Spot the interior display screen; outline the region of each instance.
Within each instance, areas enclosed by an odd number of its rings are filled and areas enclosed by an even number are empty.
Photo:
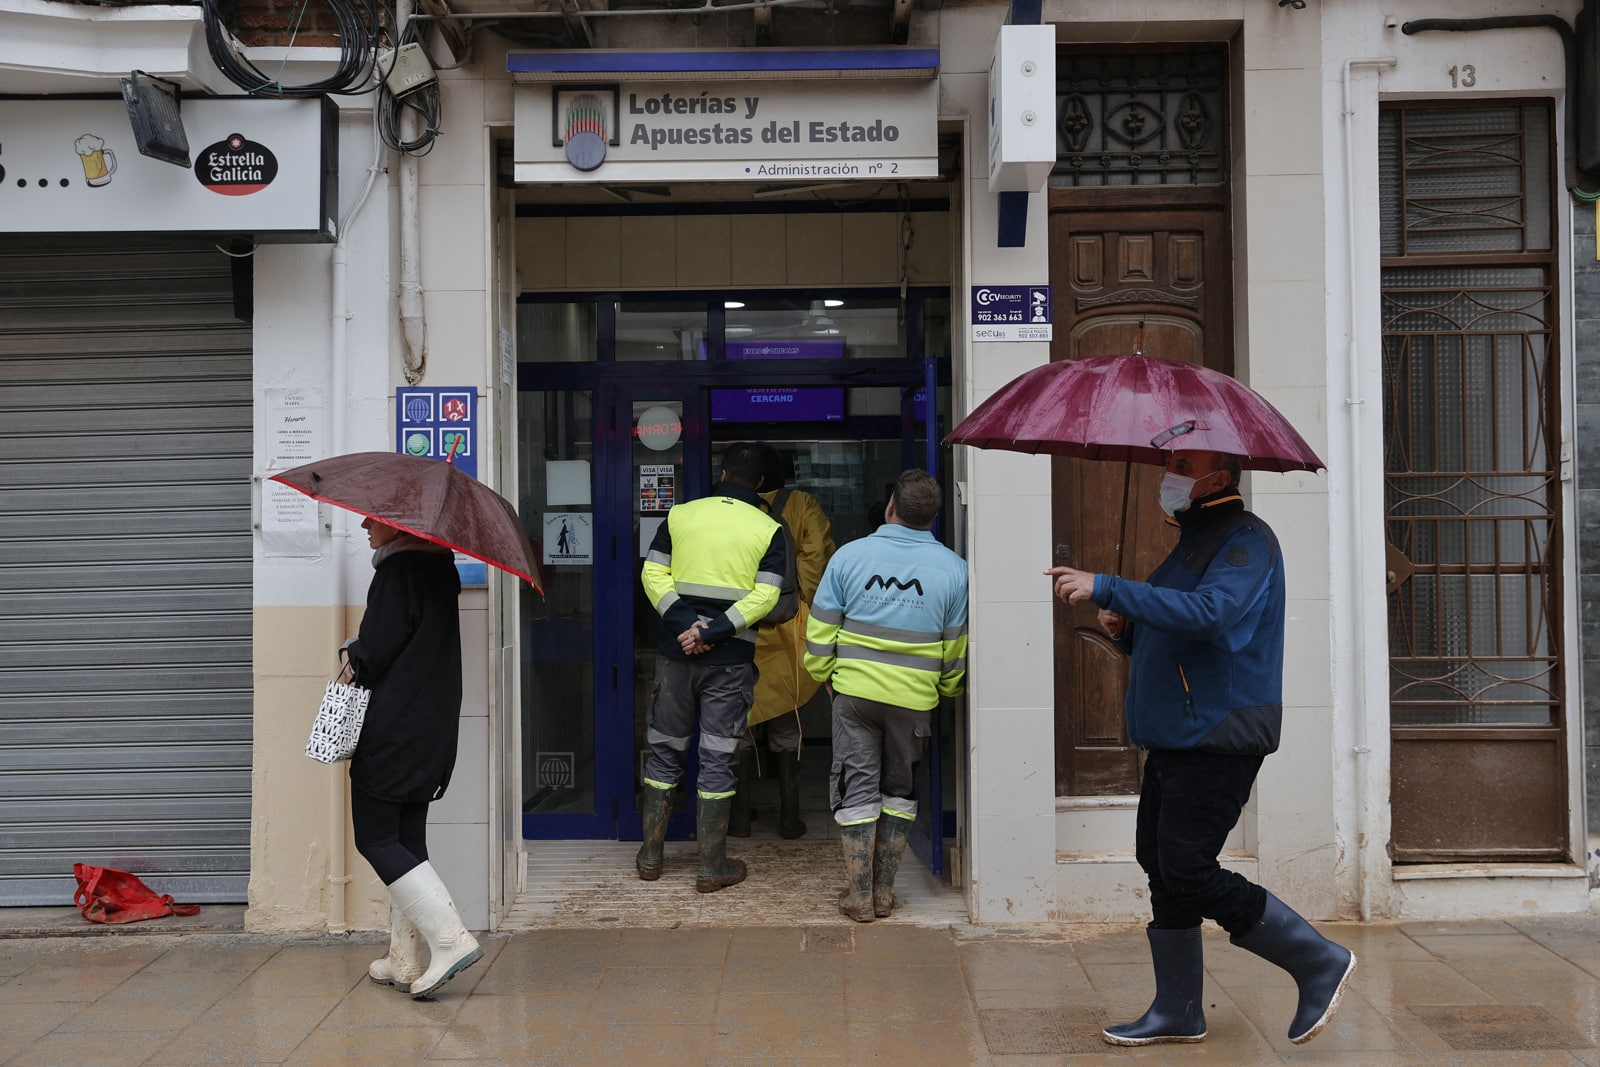
[[[711,417],[713,422],[812,422],[843,421],[845,413],[845,388],[839,387],[714,389],[711,398]],[[727,360],[844,358],[844,339],[726,341],[725,356]]]

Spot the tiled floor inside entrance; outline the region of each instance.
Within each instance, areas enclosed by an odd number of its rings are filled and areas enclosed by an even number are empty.
[[[668,842],[664,875],[657,882],[641,882],[633,868],[637,842],[528,842],[527,883],[501,928],[506,931],[610,925],[648,928],[770,926],[796,926],[851,922],[838,912],[837,899],[844,883],[841,848],[832,822],[792,842],[758,831],[748,839],[729,839],[728,854],[746,861],[750,874],[743,884],[712,894],[699,894],[694,887],[697,856],[695,842]],[[944,926],[967,921],[967,910],[959,892],[931,874],[923,861],[908,851],[897,880],[896,922],[929,926]],[[812,815],[807,822],[815,826],[821,821]]]

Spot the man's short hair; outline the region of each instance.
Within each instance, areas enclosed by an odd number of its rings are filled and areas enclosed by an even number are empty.
[[[783,456],[777,448],[766,442],[756,442],[754,446],[761,457],[762,471],[761,481],[757,488],[762,493],[780,490],[786,482],[786,472]]]
[[[1239,486],[1242,474],[1241,458],[1232,454],[1217,452],[1215,456],[1214,470],[1226,470],[1229,475],[1229,483],[1223,488],[1235,488]]]
[[[898,519],[909,527],[917,529],[929,529],[942,506],[942,490],[937,479],[925,470],[915,468],[904,471],[896,482],[891,499]]]
[[[728,445],[722,456],[722,470],[726,480],[753,490],[761,486],[763,470],[763,460],[757,444],[741,442]]]

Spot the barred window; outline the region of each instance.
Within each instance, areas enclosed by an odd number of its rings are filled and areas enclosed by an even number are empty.
[[[1062,51],[1057,58],[1057,161],[1050,179],[1052,185],[1066,187],[1175,185],[1219,185],[1226,182],[1227,153],[1225,91],[1227,80],[1227,52],[1221,48],[1203,50],[1138,53]]]

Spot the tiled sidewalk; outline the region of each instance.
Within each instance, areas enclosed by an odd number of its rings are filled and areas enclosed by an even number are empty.
[[[1600,1066],[1600,919],[1581,919],[1321,927],[1358,954],[1360,966],[1334,1024],[1308,1046],[1291,1046],[1283,1035],[1295,1003],[1287,977],[1208,930],[1206,1004],[1210,1034],[1202,1045],[1117,1049],[1099,1042],[1098,1026],[1142,1013],[1152,989],[1142,929],[1122,925],[1012,929],[837,923],[769,928],[554,928],[485,937],[486,958],[426,1003],[371,983],[363,975],[382,945],[373,937],[308,939],[225,933],[110,932],[98,937],[0,937],[0,1064],[17,1065],[413,1064],[468,1060],[486,1064],[649,1065],[1005,1065],[1214,1064],[1232,1067],[1278,1063]]]

